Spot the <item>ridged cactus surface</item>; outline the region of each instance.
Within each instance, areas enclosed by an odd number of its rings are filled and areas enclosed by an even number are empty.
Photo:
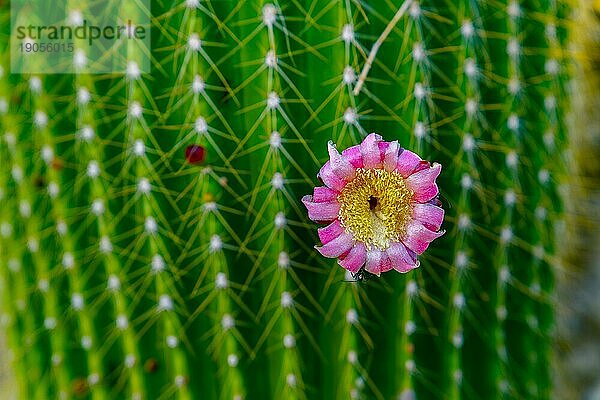
[[[0,322],[7,337],[18,397],[24,399],[450,399],[550,399],[556,235],[562,214],[561,182],[566,176],[563,154],[567,146],[564,119],[567,109],[569,6],[568,1],[434,0],[403,2],[396,0],[227,1],[151,1],[152,47],[127,51],[127,70],[116,74],[11,74],[9,58],[10,8],[0,0]],[[373,131],[443,168],[438,181],[446,231],[420,258],[420,267],[405,274],[390,271],[368,281],[355,282],[335,261],[321,256],[313,247],[321,243],[300,199],[320,184],[315,175],[329,158],[327,142],[331,139],[340,151],[360,142]],[[388,26],[388,32],[359,91],[355,89],[373,45]],[[151,56],[151,72],[143,75],[139,68],[145,55]],[[70,12],[79,11],[77,2],[68,2]]]

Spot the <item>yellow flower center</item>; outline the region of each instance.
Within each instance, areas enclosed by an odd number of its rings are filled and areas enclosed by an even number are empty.
[[[341,206],[338,215],[341,225],[354,236],[355,240],[363,242],[369,250],[374,246],[381,250],[387,249],[391,242],[396,242],[405,234],[406,226],[412,215],[413,192],[407,186],[403,177],[395,171],[391,172],[381,169],[366,169],[358,168],[354,179],[346,185],[337,198]]]

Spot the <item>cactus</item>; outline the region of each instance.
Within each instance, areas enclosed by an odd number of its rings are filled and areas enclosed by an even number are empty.
[[[567,108],[569,3],[560,1],[306,1],[274,2],[185,0],[152,3],[152,47],[127,49],[125,72],[113,74],[11,74],[9,62],[9,6],[0,0],[0,267],[1,319],[9,349],[19,398],[162,399],[439,399],[550,398],[555,270],[558,264],[555,233],[563,215],[560,185],[566,176],[563,155],[568,143],[564,119]],[[361,142],[372,131],[444,167],[438,183],[446,214],[443,235],[420,258],[420,267],[402,275],[393,271],[359,283],[332,260],[324,258],[312,247],[321,243],[300,199],[318,185],[316,174],[328,157],[329,139],[341,150]],[[141,73],[143,54],[151,55],[151,74]],[[68,2],[67,12],[82,11],[78,2]],[[124,2],[123,12],[135,12],[134,2]]]

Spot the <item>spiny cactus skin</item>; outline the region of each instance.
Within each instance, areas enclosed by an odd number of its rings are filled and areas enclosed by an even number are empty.
[[[282,1],[152,1],[152,73],[139,75],[140,54],[130,50],[126,75],[21,75],[9,73],[9,8],[0,1],[0,156],[0,264],[1,320],[10,347],[19,398],[162,399],[442,399],[549,398],[556,227],[563,214],[559,184],[565,177],[562,155],[567,143],[563,117],[569,105],[565,87],[569,65],[564,52],[569,32],[569,3],[558,1],[414,1],[383,43],[360,93],[352,93],[371,46],[401,6],[401,1]],[[343,269],[314,250],[319,238],[299,199],[317,184],[315,175],[327,157],[327,141],[332,139],[340,150],[358,143],[371,131],[445,167],[438,181],[446,211],[445,233],[421,258],[421,267],[407,274],[387,273],[368,283],[348,282]],[[186,160],[186,149],[194,144],[206,150],[202,163]]]

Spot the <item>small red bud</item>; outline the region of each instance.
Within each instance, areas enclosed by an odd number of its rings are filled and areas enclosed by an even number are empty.
[[[157,371],[159,366],[157,360],[153,358],[148,358],[144,364],[144,370],[149,373],[153,373]]]
[[[191,145],[186,148],[185,154],[186,158],[186,160],[191,164],[199,164],[203,162],[205,158],[205,148],[199,145]]]
[[[56,157],[51,161],[50,167],[51,165],[51,168],[57,171],[62,170],[64,166],[64,162],[60,159]]]
[[[80,377],[75,379],[72,383],[72,390],[75,395],[77,398],[81,398],[85,396],[89,393],[89,388],[87,380],[83,378]]]

